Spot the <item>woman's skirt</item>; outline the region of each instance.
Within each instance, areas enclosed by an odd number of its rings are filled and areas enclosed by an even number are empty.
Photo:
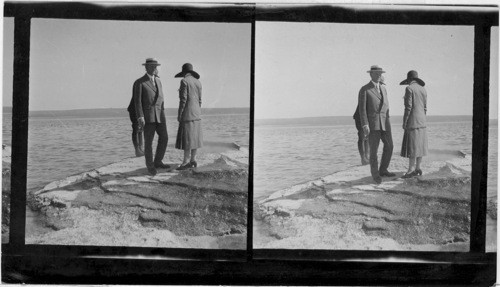
[[[417,157],[421,157],[427,155],[428,151],[428,145],[427,132],[426,128],[416,128],[418,129],[405,130],[402,145],[401,152],[401,156],[411,158]]]
[[[197,120],[195,121],[184,121],[179,123],[179,125],[175,147],[177,149],[185,150],[192,149],[197,149],[203,147],[203,137],[201,124],[201,120]]]

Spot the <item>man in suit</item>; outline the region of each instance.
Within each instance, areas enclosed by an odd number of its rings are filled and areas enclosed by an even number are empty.
[[[371,162],[369,160],[370,154],[370,150],[368,138],[365,134],[361,125],[361,120],[359,112],[359,106],[357,106],[355,112],[353,116],[353,118],[355,121],[355,125],[358,132],[358,141],[357,143],[362,165],[367,165]],[[381,76],[380,83],[380,84],[385,85],[383,76]]]
[[[386,89],[380,82],[383,73],[385,73],[381,67],[373,65],[368,73],[370,73],[371,81],[360,89],[358,97],[358,103],[361,125],[365,136],[368,136],[370,151],[370,164],[371,174],[375,182],[380,184],[382,181],[381,176],[391,177],[396,175],[388,171],[388,167],[392,156],[393,148],[389,111],[389,106]],[[379,169],[377,154],[380,141],[381,139],[384,145]]]
[[[144,129],[145,150],[144,150],[147,169],[149,173],[153,176],[157,174],[157,168],[169,168],[170,166],[162,163],[168,142],[168,137],[164,107],[164,99],[161,82],[158,76],[157,66],[161,66],[155,58],[148,58],[144,64],[146,70],[146,74],[134,82],[133,89],[133,95],[136,115],[140,126]],[[158,134],[158,142],[155,156],[153,161],[152,143],[154,138],[155,132]]]

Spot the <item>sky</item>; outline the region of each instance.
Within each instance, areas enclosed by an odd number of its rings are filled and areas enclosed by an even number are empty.
[[[200,75],[203,88],[203,108],[250,107],[251,23],[197,23],[56,19],[32,19],[31,34],[30,69],[30,110],[57,110],[103,108],[126,108],[131,98],[133,82],[145,74],[143,63],[147,57],[156,57],[160,63],[159,75],[162,82],[166,108],[177,108],[179,103],[178,92],[181,78],[174,78],[184,63],[189,62]],[[3,106],[12,106],[13,18],[4,18],[4,33]]]
[[[392,115],[402,115],[404,87],[399,85],[410,69],[415,69],[426,83],[429,99],[429,115],[472,115],[473,63],[473,26],[384,25],[362,24],[265,22],[256,22],[255,118],[286,118],[341,115],[350,116],[356,107],[359,88],[370,80],[367,71],[375,63],[386,69],[385,76]],[[30,110],[53,110],[91,108],[122,108],[128,105],[133,81],[144,74],[143,63],[146,57],[156,57],[161,62],[160,73],[166,97],[166,107],[177,107],[179,80],[172,77],[181,70],[182,63],[189,61],[200,74],[204,92],[204,107],[249,107],[250,89],[250,24],[153,22],[49,19],[32,19],[30,78]],[[13,18],[4,18],[3,106],[12,106]],[[490,118],[498,118],[498,27],[492,27],[490,89]]]
[[[402,115],[404,111],[403,99],[405,87],[398,84],[406,78],[408,70],[417,70],[421,79],[425,82],[428,95],[428,115],[472,115],[473,92],[474,44],[474,26],[389,25],[373,24],[310,23],[272,22],[256,22],[255,119],[276,118],[290,118],[328,116],[352,116],[357,106],[357,98],[360,88],[371,80],[368,71],[371,65],[379,65],[386,71],[384,75],[388,94],[391,115]],[[494,45],[498,56],[498,34]],[[498,87],[498,72],[496,70],[495,83]],[[496,103],[492,112],[498,114]]]

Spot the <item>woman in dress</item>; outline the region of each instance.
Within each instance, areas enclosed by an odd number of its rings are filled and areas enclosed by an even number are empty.
[[[196,157],[197,149],[203,147],[203,139],[201,123],[201,107],[202,87],[200,81],[198,80],[200,77],[198,73],[193,70],[193,66],[189,63],[187,63],[182,66],[182,72],[178,73],[175,77],[182,77],[179,90],[179,98],[180,100],[178,112],[178,119],[179,125],[175,147],[178,149],[184,150],[184,158],[182,164],[176,169],[183,170],[194,167],[197,167]]]
[[[408,72],[407,79],[401,82],[400,85],[407,85],[405,92],[404,100],[405,108],[403,120],[403,124],[404,134],[401,152],[401,156],[409,158],[409,165],[407,173],[402,178],[408,178],[419,175],[422,175],[421,164],[423,156],[427,155],[428,150],[428,146],[426,124],[427,98],[427,94],[425,88],[424,89],[425,84],[423,80],[419,79],[417,71],[412,70]]]

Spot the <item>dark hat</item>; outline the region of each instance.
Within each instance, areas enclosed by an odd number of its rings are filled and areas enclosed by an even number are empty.
[[[383,69],[377,65],[373,65],[372,67],[371,65],[370,71],[366,71],[369,73],[374,72],[378,72],[385,73],[385,71],[383,71]]]
[[[417,71],[413,70],[410,70],[407,74],[407,79],[403,80],[400,84],[401,85],[405,85],[410,84],[412,80],[414,80],[418,82],[421,86],[425,86],[425,82],[422,80],[418,78],[418,74]]]
[[[183,77],[188,73],[192,74],[196,79],[199,79],[200,77],[200,75],[196,72],[193,70],[193,68],[192,64],[188,63],[185,63],[182,67],[182,71],[174,76],[177,78],[178,77]]]
[[[144,65],[153,65],[160,66],[161,64],[154,58],[147,58],[145,62],[146,63],[141,64]]]

